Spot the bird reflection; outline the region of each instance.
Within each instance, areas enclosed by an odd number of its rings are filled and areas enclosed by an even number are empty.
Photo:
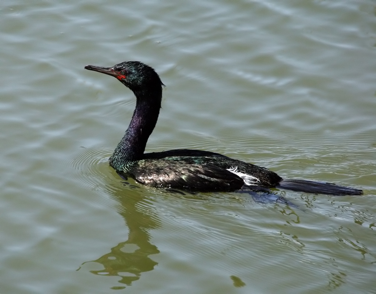
[[[160,253],[157,247],[150,242],[150,230],[160,227],[160,219],[148,203],[148,197],[145,196],[146,190],[137,186],[126,183],[125,187],[115,187],[109,184],[106,191],[109,194],[120,204],[118,212],[124,219],[129,230],[128,237],[123,241],[113,247],[105,254],[94,260],[83,262],[78,271],[87,264],[92,274],[103,276],[115,276],[121,278],[118,282],[122,284],[121,286],[115,286],[111,289],[122,289],[127,286],[131,286],[133,282],[140,279],[142,273],[152,271],[158,263],[151,258],[151,255]],[[277,203],[294,206],[282,196],[269,192],[262,191],[260,192],[240,191],[239,193],[247,193],[258,203]],[[237,277],[231,277],[235,286],[243,286],[242,281],[235,279]],[[100,266],[95,269],[92,264],[93,262]],[[183,193],[179,191],[172,191],[169,193]],[[148,191],[153,193],[153,190]]]
[[[94,260],[88,261],[83,263],[78,270],[86,264],[94,262],[101,264],[104,268],[97,270],[91,270],[90,272],[97,275],[106,276],[116,276],[120,277],[119,283],[129,286],[140,278],[143,273],[153,270],[157,264],[154,260],[150,258],[150,255],[160,253],[157,247],[150,242],[150,236],[148,231],[159,226],[159,221],[157,216],[145,209],[139,205],[146,200],[139,195],[140,190],[118,190],[114,192],[112,188],[111,192],[121,205],[119,212],[124,219],[129,230],[128,236],[126,240],[111,248],[109,252]]]

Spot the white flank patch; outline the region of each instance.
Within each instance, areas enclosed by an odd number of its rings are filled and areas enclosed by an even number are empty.
[[[249,186],[256,185],[260,183],[260,181],[258,178],[248,174],[241,172],[237,170],[237,167],[230,167],[230,168],[226,170],[230,171],[230,172],[235,174],[244,180],[245,184]]]

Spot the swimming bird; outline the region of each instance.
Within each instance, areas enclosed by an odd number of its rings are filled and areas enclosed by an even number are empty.
[[[110,67],[103,67],[91,65],[86,65],[85,69],[109,75],[116,78],[133,92],[136,97],[136,106],[130,123],[124,135],[109,160],[109,164],[115,169],[118,174],[124,178],[131,177],[143,185],[160,188],[185,190],[195,192],[235,191],[248,189],[252,191],[267,190],[271,188],[280,188],[303,192],[336,195],[362,195],[362,190],[340,186],[336,184],[297,179],[284,179],[274,172],[262,167],[225,156],[214,152],[188,149],[179,149],[150,153],[145,153],[146,145],[149,137],[153,131],[157,122],[161,106],[163,84],[159,76],[153,68],[138,61],[126,61]]]

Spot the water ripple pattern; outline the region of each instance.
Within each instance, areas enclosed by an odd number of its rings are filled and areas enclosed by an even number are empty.
[[[376,293],[376,195],[375,150],[376,146],[375,3],[369,0],[351,1],[197,1],[46,1],[14,1],[2,1],[0,13],[2,69],[0,111],[1,179],[0,280],[2,293],[243,293]],[[365,195],[337,197],[282,191],[276,192],[298,207],[277,203],[257,203],[248,194],[227,193],[205,193],[191,194],[146,188],[129,179],[122,180],[107,162],[124,133],[135,106],[134,95],[117,81],[107,76],[99,77],[85,70],[84,66],[90,64],[110,66],[125,60],[138,60],[155,67],[165,85],[159,121],[147,145],[148,152],[180,148],[206,149],[269,168],[287,178],[300,178],[332,182],[364,189]]]

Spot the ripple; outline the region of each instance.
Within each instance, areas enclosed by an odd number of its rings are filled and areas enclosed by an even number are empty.
[[[116,190],[116,185],[111,183],[114,182],[114,177],[108,163],[108,159],[111,154],[108,149],[88,148],[83,148],[82,152],[72,160],[72,165],[76,171],[77,170],[83,178],[86,183],[91,187],[96,190],[103,190],[106,186],[106,190],[110,189],[112,191]],[[108,180],[105,186],[104,180]]]

